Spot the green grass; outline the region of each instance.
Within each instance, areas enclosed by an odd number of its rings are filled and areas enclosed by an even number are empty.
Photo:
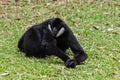
[[[53,2],[45,1],[47,2],[43,1],[40,3],[35,3],[27,4],[26,2],[22,3],[19,3],[15,4],[14,2],[10,2],[6,5],[0,5],[0,80],[120,80],[120,1],[118,0],[109,0],[105,2],[106,1],[99,0],[95,1],[91,0],[79,2],[78,0],[70,0],[68,4],[61,4],[56,6]],[[68,24],[75,34],[78,40],[84,48],[89,57],[86,61],[85,64],[77,66],[75,69],[66,68],[61,60],[54,56],[48,57],[44,59],[28,58],[25,57],[24,54],[18,52],[17,45],[17,43],[20,37],[28,28],[29,27],[35,24],[38,24],[47,19],[54,17],[59,17],[61,18]],[[67,52],[72,58],[73,54],[72,53],[69,49]],[[109,29],[113,29],[110,32]]]

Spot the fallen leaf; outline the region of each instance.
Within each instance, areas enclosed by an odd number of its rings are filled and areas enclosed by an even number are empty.
[[[99,30],[100,27],[98,26],[93,26],[94,29]]]
[[[115,30],[112,28],[108,28],[107,31],[111,32],[111,31]]]
[[[0,74],[1,77],[5,77],[9,75],[11,73],[6,72],[2,74]]]

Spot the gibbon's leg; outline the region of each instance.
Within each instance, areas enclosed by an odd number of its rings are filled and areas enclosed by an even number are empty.
[[[32,56],[36,57],[40,57],[41,53],[40,55],[41,51],[41,46],[40,48],[41,42],[41,35],[40,35],[38,30],[33,28],[31,28],[25,33],[24,38],[23,46],[25,54],[27,57],[32,57]]]

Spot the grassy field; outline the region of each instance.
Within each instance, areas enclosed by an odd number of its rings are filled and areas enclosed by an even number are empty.
[[[81,1],[77,0],[70,0],[69,3],[59,2],[59,4],[56,3],[52,1],[43,1],[40,3],[35,3],[27,4],[27,2],[19,3],[10,2],[4,5],[0,4],[0,80],[120,80],[120,1],[118,0],[85,0]],[[86,61],[85,64],[77,66],[75,69],[67,68],[65,67],[63,62],[61,60],[54,56],[48,57],[44,59],[28,58],[25,57],[23,53],[18,52],[17,45],[18,40],[23,33],[32,25],[40,23],[43,21],[53,17],[59,17],[65,21],[68,24],[75,34],[78,40],[84,48],[89,57]],[[67,52],[71,57],[72,59],[73,54],[69,49]]]

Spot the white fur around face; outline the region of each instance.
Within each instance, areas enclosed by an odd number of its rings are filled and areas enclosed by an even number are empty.
[[[52,30],[50,23],[49,25],[48,23],[48,28],[51,32]]]
[[[63,26],[58,32],[56,36],[57,37],[61,36],[64,32],[65,30],[65,28]]]
[[[63,26],[58,32],[56,36],[57,37],[61,36],[64,32],[65,30],[65,28]],[[52,33],[52,29],[50,24],[48,24],[48,28]]]

